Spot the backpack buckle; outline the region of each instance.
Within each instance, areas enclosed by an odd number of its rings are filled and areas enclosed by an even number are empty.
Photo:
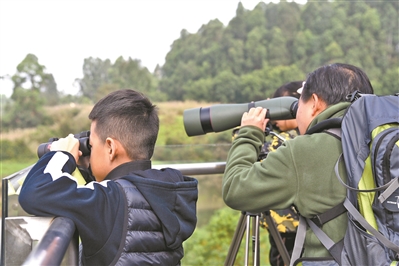
[[[360,92],[357,90],[353,92],[354,93],[349,94],[346,96],[346,100],[351,102],[352,103],[358,99],[362,96]]]
[[[323,221],[322,221],[320,216],[318,215],[315,216],[309,219],[319,227],[321,227],[323,225]]]

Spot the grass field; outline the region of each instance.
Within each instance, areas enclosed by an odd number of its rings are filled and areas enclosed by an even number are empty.
[[[6,177],[23,169],[35,163],[37,160],[38,159],[34,158],[30,160],[19,161],[11,160],[0,161],[0,177],[2,178]]]

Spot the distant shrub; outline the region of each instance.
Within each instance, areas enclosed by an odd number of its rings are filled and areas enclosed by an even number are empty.
[[[27,159],[34,157],[34,155],[31,151],[28,146],[23,139],[19,139],[14,141],[6,140],[0,140],[1,149],[0,154],[0,160],[7,160],[12,159],[16,160]]]
[[[245,234],[240,243],[231,243],[240,218],[240,212],[226,207],[215,212],[207,225],[196,229],[193,234],[184,244],[185,255],[182,260],[182,265],[223,265],[227,257],[230,245],[235,244],[241,244],[236,257],[235,265],[243,265],[245,254]],[[260,229],[260,265],[269,265],[269,257],[268,253],[270,247],[268,237],[268,232],[264,229]],[[250,250],[248,256],[251,258],[253,254]]]

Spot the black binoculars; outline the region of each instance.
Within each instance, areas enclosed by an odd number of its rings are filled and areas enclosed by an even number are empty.
[[[91,147],[89,143],[90,131],[83,131],[83,132],[76,134],[73,136],[79,140],[79,149],[82,153],[82,156],[86,156],[90,155],[91,151]],[[46,153],[50,151],[51,145],[53,142],[59,140],[59,138],[50,138],[48,142],[40,144],[37,150],[37,154],[40,159],[45,153]]]

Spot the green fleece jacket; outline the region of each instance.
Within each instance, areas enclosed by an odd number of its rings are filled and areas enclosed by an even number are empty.
[[[255,126],[246,126],[241,128],[237,137],[233,142],[227,159],[222,188],[223,198],[226,204],[233,209],[255,213],[271,210],[285,209],[293,204],[304,217],[311,218],[326,211],[343,202],[346,196],[346,189],[338,180],[335,174],[334,167],[342,150],[340,140],[325,132],[299,136],[291,140],[287,140],[276,151],[271,153],[261,162],[257,161],[259,152],[264,140],[264,132]],[[347,215],[345,213],[321,226],[323,230],[334,242],[343,239],[347,226]],[[312,231],[308,229],[304,246],[305,250],[304,257],[331,257]],[[309,128],[322,121],[332,117],[341,117],[350,103],[340,103],[328,107],[311,122]],[[343,162],[339,167],[342,178],[346,181],[346,176]]]

